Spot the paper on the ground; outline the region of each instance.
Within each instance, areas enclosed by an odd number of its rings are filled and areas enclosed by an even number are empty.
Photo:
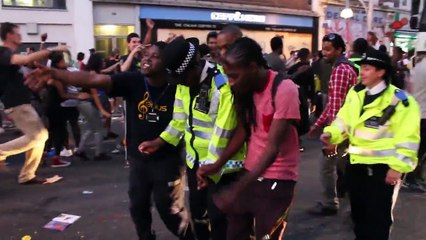
[[[58,217],[53,218],[52,221],[51,221],[44,226],[44,228],[52,230],[64,231],[67,227],[77,221],[81,216],[61,213]]]
[[[55,176],[48,178],[46,178],[46,181],[42,184],[50,184],[55,183],[61,180],[62,178],[63,180],[63,177],[56,175]]]

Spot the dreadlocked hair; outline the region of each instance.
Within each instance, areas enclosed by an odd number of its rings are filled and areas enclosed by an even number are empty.
[[[269,68],[267,63],[264,57],[263,58],[262,50],[258,43],[252,39],[247,37],[243,37],[236,41],[228,50],[226,54],[227,58],[229,56],[233,58],[239,66],[247,67],[250,63],[255,62],[259,67]],[[256,118],[256,108],[253,97],[253,93],[249,93],[243,94],[234,92],[235,102],[237,113],[245,128],[248,138],[250,137],[251,129],[252,128],[256,129],[257,125]]]

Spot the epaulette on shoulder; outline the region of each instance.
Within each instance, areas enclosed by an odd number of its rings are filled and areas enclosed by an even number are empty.
[[[366,88],[365,85],[361,84],[363,83],[358,83],[358,84],[354,86],[354,90],[357,92],[359,92],[365,89]]]
[[[395,96],[402,102],[405,107],[408,107],[409,105],[408,97],[405,91],[398,89],[396,89],[395,92]]]
[[[217,88],[218,89],[219,89],[223,86],[228,82],[228,78],[218,70],[216,68],[214,76],[214,81]]]

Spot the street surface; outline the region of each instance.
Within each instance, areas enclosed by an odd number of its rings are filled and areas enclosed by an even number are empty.
[[[22,186],[17,184],[16,179],[24,157],[20,155],[7,160],[10,171],[0,171],[0,240],[19,240],[26,235],[30,235],[33,240],[113,240],[117,239],[128,240],[137,239],[135,231],[128,210],[127,184],[128,169],[124,167],[124,155],[113,155],[113,160],[102,162],[83,162],[73,157],[65,159],[73,162],[69,168],[56,168],[45,167],[39,169],[39,176],[48,177],[57,174],[64,177],[63,181],[50,185],[42,185]],[[306,141],[304,145],[306,150],[300,162],[300,179],[297,186],[296,197],[291,212],[285,240],[353,240],[348,200],[343,201],[338,217],[312,217],[305,211],[313,205],[320,195],[321,188],[319,178],[320,144],[316,141]],[[392,240],[426,240],[426,230],[425,226],[426,212],[426,195],[401,192],[395,211],[395,221]],[[62,232],[47,230],[42,228],[46,223],[61,213],[66,213],[82,216],[79,220]],[[176,239],[167,230],[161,222],[158,215],[154,210],[154,228],[158,240]],[[13,131],[0,135],[0,141],[4,142],[14,136]],[[118,133],[123,125],[120,121],[114,121],[114,127]],[[109,151],[114,148],[115,142],[111,140],[106,143]],[[93,194],[83,194],[83,191],[91,191]]]

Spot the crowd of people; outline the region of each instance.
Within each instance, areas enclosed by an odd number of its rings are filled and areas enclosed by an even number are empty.
[[[127,38],[129,54],[121,57],[114,50],[106,59],[94,50],[85,64],[83,52],[77,55],[77,65],[73,69],[67,62],[68,49],[64,46],[44,49],[23,56],[15,53],[21,42],[19,27],[11,23],[2,23],[0,31],[3,44],[0,48],[0,93],[6,114],[22,132],[24,136],[0,145],[0,159],[26,151],[26,160],[18,180],[22,184],[38,184],[47,181],[35,175],[44,153],[54,147],[51,167],[63,167],[72,164],[60,158],[62,148],[71,149],[66,124],[70,124],[76,148],[73,154],[87,161],[87,140],[93,134],[95,142],[95,160],[110,160],[103,146],[104,137],[116,137],[110,130],[110,123],[103,129],[102,118],[111,119],[110,98],[122,97],[125,102],[125,145],[128,151],[130,172],[129,185],[130,211],[139,239],[153,239],[151,207],[153,201],[166,227],[180,239],[236,239],[282,239],[298,179],[300,155],[304,150],[302,139],[320,139],[323,143],[320,173],[323,190],[322,199],[308,212],[317,216],[337,215],[340,199],[349,196],[356,240],[388,240],[393,219],[392,213],[400,186],[417,191],[424,191],[422,169],[425,151],[426,87],[422,52],[417,52],[418,59],[412,58],[414,50],[408,56],[399,48],[394,48],[392,58],[378,42],[374,34],[355,40],[348,49],[344,39],[336,33],[327,34],[322,40],[322,50],[314,54],[306,47],[293,52],[285,59],[283,37],[277,36],[270,40],[272,53],[265,53],[256,41],[244,35],[238,26],[228,25],[218,32],[211,32],[206,37],[206,44],[200,44],[200,39],[175,36],[164,42],[151,42],[154,21],[147,20],[148,31],[142,43],[139,34],[131,33]],[[88,125],[81,136],[78,121],[80,114]],[[189,204],[185,204],[185,186],[189,189]]]

